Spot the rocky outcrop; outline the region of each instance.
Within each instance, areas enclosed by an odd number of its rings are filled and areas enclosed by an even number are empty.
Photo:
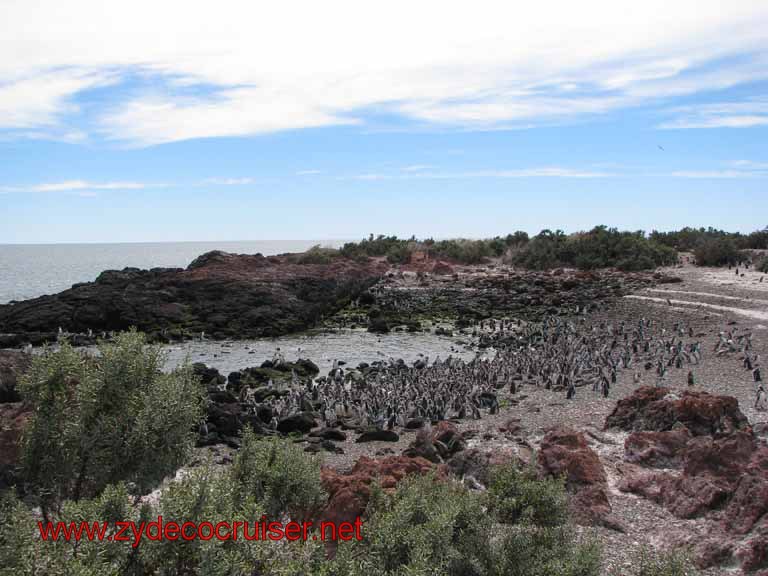
[[[696,561],[702,568],[718,565],[739,565],[745,573],[768,569],[768,471],[768,446],[754,435],[734,398],[687,392],[677,396],[664,389],[640,389],[630,397],[618,402],[616,409],[606,420],[606,428],[615,426],[635,431],[625,441],[625,463],[621,468],[622,478],[618,486],[620,490],[642,496],[663,506],[680,519],[703,518],[706,523],[707,536],[689,542],[694,548]]]
[[[597,302],[622,296],[658,281],[649,273],[627,273],[610,270],[587,272],[571,270],[543,271],[527,271],[506,267],[456,266],[454,270],[435,270],[430,274],[415,274],[394,270],[374,287],[377,318],[391,326],[406,323],[408,318],[429,317],[455,318],[462,322],[492,317],[513,316],[530,320],[540,320],[543,315],[594,307]]]
[[[421,458],[411,458],[403,456],[392,456],[379,459],[373,459],[362,455],[348,473],[341,473],[333,469],[324,467],[321,472],[321,482],[328,496],[327,504],[321,514],[321,520],[336,522],[352,522],[363,515],[371,495],[371,490],[375,482],[386,491],[394,489],[401,480],[410,475],[424,475],[434,470],[442,477],[444,470],[436,468],[434,464]]]
[[[384,262],[373,260],[359,262],[339,257],[326,264],[304,264],[289,256],[238,255],[215,251],[200,256],[186,268],[141,270],[134,268],[104,272],[93,282],[77,284],[61,293],[0,306],[0,334],[13,334],[4,338],[5,345],[55,339],[59,328],[74,333],[116,331],[135,326],[157,340],[168,340],[200,335],[201,331],[212,338],[275,336],[306,329],[325,315],[333,314],[377,281],[389,266]]]
[[[565,427],[557,427],[547,432],[540,444],[537,463],[540,474],[546,477],[564,477],[567,490],[571,493],[570,504],[576,522],[587,525],[599,524],[614,528],[620,528],[611,515],[611,508],[607,491],[607,475],[597,453],[588,446],[585,436],[580,432]]]
[[[19,351],[9,350],[0,350],[0,403],[19,402],[21,399],[17,390],[16,385],[20,376],[28,369],[31,363],[31,355]]]
[[[637,389],[632,395],[617,402],[616,406],[605,422],[605,429],[616,428],[627,431],[668,431],[677,426],[684,426],[693,436],[708,435],[726,435],[749,426],[748,418],[739,410],[737,399],[727,396],[716,396],[707,393],[687,390],[679,394],[666,388],[645,386]]]
[[[456,426],[452,423],[447,421],[441,421],[433,428],[428,430],[423,428],[418,431],[415,438],[402,454],[410,457],[420,457],[435,463],[442,463],[466,448],[466,442]]]

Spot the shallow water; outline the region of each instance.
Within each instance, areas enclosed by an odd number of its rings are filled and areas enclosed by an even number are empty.
[[[409,364],[418,359],[420,354],[426,355],[431,363],[436,357],[444,359],[450,356],[472,359],[476,353],[470,337],[458,334],[453,337],[439,336],[429,333],[415,333],[397,332],[384,335],[373,334],[361,329],[348,329],[335,332],[315,332],[270,339],[227,341],[192,341],[163,347],[168,351],[166,368],[170,369],[184,362],[188,358],[190,362],[202,362],[217,369],[224,375],[248,367],[259,366],[264,360],[271,359],[279,347],[286,361],[293,361],[299,358],[308,358],[320,367],[321,375],[327,374],[336,359],[345,361],[348,366],[355,367],[361,362],[371,363],[377,360],[397,359],[401,358]]]

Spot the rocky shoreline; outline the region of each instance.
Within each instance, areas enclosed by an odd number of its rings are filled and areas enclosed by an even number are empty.
[[[317,326],[363,326],[374,332],[387,332],[398,327],[419,332],[424,320],[444,319],[460,328],[474,321],[491,318],[512,317],[538,321],[543,315],[579,313],[647,286],[675,279],[651,273],[626,273],[610,270],[587,272],[561,269],[543,272],[521,270],[495,263],[471,266],[437,262],[391,266],[384,258],[349,259],[339,257],[325,263],[305,263],[297,253],[278,256],[237,255],[216,251],[201,255],[185,269],[168,269],[105,271],[93,282],[80,283],[60,293],[0,306],[0,348],[56,342],[63,333],[76,345],[89,345],[108,333],[134,327],[147,334],[151,342],[172,342],[203,336],[212,339],[274,337],[302,331]]]

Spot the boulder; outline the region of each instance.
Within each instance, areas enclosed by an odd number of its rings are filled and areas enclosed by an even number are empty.
[[[410,458],[402,456],[389,456],[377,460],[362,455],[347,474],[323,466],[321,472],[321,482],[328,496],[327,503],[320,515],[321,521],[344,522],[354,522],[356,518],[363,516],[370,497],[372,485],[376,481],[386,492],[394,489],[401,480],[410,475],[424,475],[437,469],[438,477],[444,477],[444,472],[429,461],[419,458]]]
[[[564,477],[567,489],[571,493],[570,506],[575,519],[579,524],[590,525],[600,524],[613,529],[620,529],[619,525],[611,516],[611,506],[608,497],[606,472],[596,452],[588,446],[585,436],[580,432],[564,427],[557,427],[548,431],[540,444],[537,462],[539,473],[545,477]]]
[[[692,437],[687,428],[682,427],[677,429],[663,432],[635,432],[629,435],[624,443],[625,453],[625,459],[629,462],[662,468],[681,467],[683,450]]]
[[[687,390],[678,395],[666,388],[643,386],[634,391],[632,395],[618,401],[613,411],[606,419],[604,429],[617,428],[627,431],[654,431],[659,432],[672,430],[674,426],[684,425],[693,436],[708,435],[726,435],[749,426],[746,416],[740,411],[737,400],[733,397],[712,395],[705,392]]]
[[[277,425],[277,430],[284,434],[288,434],[296,432],[307,433],[317,426],[315,418],[312,413],[304,412],[300,412],[281,419]]]
[[[309,435],[312,437],[319,437],[326,440],[343,442],[347,439],[347,435],[341,430],[334,428],[327,427],[311,432]]]
[[[356,440],[357,443],[362,443],[374,441],[395,442],[399,441],[399,435],[392,430],[388,430],[376,428],[370,428],[362,432],[362,433]]]

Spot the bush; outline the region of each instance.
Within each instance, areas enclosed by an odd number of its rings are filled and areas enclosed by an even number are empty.
[[[633,562],[633,569],[630,576],[693,576],[697,573],[687,553],[679,550],[675,550],[664,552],[656,552],[647,547],[641,548]]]
[[[78,576],[124,575],[129,572],[128,567],[131,562],[131,544],[120,542],[90,542],[86,539],[67,542],[62,536],[56,541],[51,540],[45,541],[38,537],[38,521],[27,507],[8,493],[0,502],[0,576],[34,576],[40,574]],[[102,521],[114,522],[132,519],[132,513],[125,485],[108,486],[98,498],[76,502],[68,501],[63,504],[60,513],[53,513],[50,521],[71,523]]]
[[[250,523],[249,534],[254,534],[253,524],[266,516],[269,521],[281,519],[295,511],[304,511],[317,508],[325,500],[320,485],[319,462],[288,440],[260,440],[249,430],[244,436],[241,448],[232,466],[226,469],[216,469],[209,465],[193,471],[180,481],[172,484],[163,492],[158,507],[145,515],[152,520],[160,513],[165,521],[211,522],[214,526],[221,521],[237,521]],[[246,540],[241,534],[237,540],[229,539],[225,541],[209,540],[141,542],[142,572],[162,575],[189,574],[244,576],[254,574],[287,576],[319,573],[325,561],[325,553],[321,541],[293,542]]]
[[[238,486],[237,499],[245,495],[256,498],[263,506],[268,517],[275,518],[280,514],[286,512],[295,518],[304,517],[320,508],[326,499],[320,483],[320,461],[304,453],[300,445],[277,439],[267,439],[259,441],[250,429],[245,430],[241,447],[230,470],[230,476],[232,483]]]
[[[35,358],[30,369],[19,384],[20,392],[35,408],[24,433],[21,475],[26,491],[35,497],[46,515],[51,508],[58,510],[62,501],[96,497],[108,485],[126,481],[134,493],[145,493],[185,462],[193,445],[195,429],[202,417],[203,388],[188,365],[167,374],[161,373],[164,357],[158,348],[147,346],[143,335],[133,331],[117,335],[114,344],[101,344],[98,356],[85,356],[65,342],[58,351],[48,351]]]
[[[563,481],[559,479],[538,479],[533,468],[521,469],[512,463],[498,468],[493,473],[487,494],[488,506],[501,522],[513,524],[523,521],[540,526],[563,526],[567,521],[567,501]]]
[[[391,496],[376,490],[370,504],[362,541],[341,543],[332,573],[342,576],[372,576],[396,574],[423,575],[516,576],[593,576],[599,574],[600,552],[594,540],[578,541],[571,526],[565,522],[565,497],[562,485],[549,480],[542,492],[537,493],[534,478],[505,469],[496,473],[497,483],[494,494],[488,498],[495,504],[487,509],[485,496],[469,491],[456,483],[439,481],[430,476],[406,479]],[[524,505],[504,502],[523,492],[529,493]],[[553,522],[546,519],[548,513],[555,513]]]
[[[636,271],[677,263],[677,254],[675,250],[646,238],[642,231],[632,232],[621,232],[616,229],[599,226],[588,232],[567,236],[561,231],[544,230],[523,248],[515,253],[512,259],[513,263],[531,269],[546,269],[561,266],[569,266],[587,270],[601,268],[614,267],[627,271]]]
[[[27,506],[8,493],[0,502],[0,576],[13,576],[45,574],[59,575],[179,575],[247,576],[257,573],[266,576],[302,576],[307,573],[319,574],[328,566],[322,541],[297,542],[246,540],[241,529],[238,540],[150,540],[145,533],[136,549],[131,542],[46,541],[38,537],[37,520]],[[265,514],[269,520],[280,520],[293,511],[316,507],[325,499],[320,487],[319,462],[287,440],[259,441],[253,433],[247,433],[233,466],[226,468],[215,467],[209,463],[184,473],[179,480],[171,482],[162,492],[157,504],[144,504],[139,511],[131,505],[131,497],[123,484],[107,486],[97,498],[62,502],[59,511],[51,512],[50,521],[80,522],[155,521],[162,515],[164,523],[205,522],[249,522],[249,534],[254,534],[253,522],[260,521]]]
[[[329,264],[340,255],[338,250],[332,248],[322,247],[318,244],[313,246],[305,252],[295,255],[295,261],[300,264]]]
[[[735,244],[732,240],[725,238],[719,238],[704,241],[695,248],[694,253],[697,265],[702,266],[719,266],[732,265],[738,263],[741,259]]]
[[[340,576],[407,574],[414,575],[441,574],[458,576],[493,573],[493,558],[491,547],[492,521],[484,512],[480,500],[456,484],[436,481],[433,476],[409,478],[402,481],[394,495],[375,494],[369,506],[369,518],[362,531],[363,541],[340,543],[334,568]]]

